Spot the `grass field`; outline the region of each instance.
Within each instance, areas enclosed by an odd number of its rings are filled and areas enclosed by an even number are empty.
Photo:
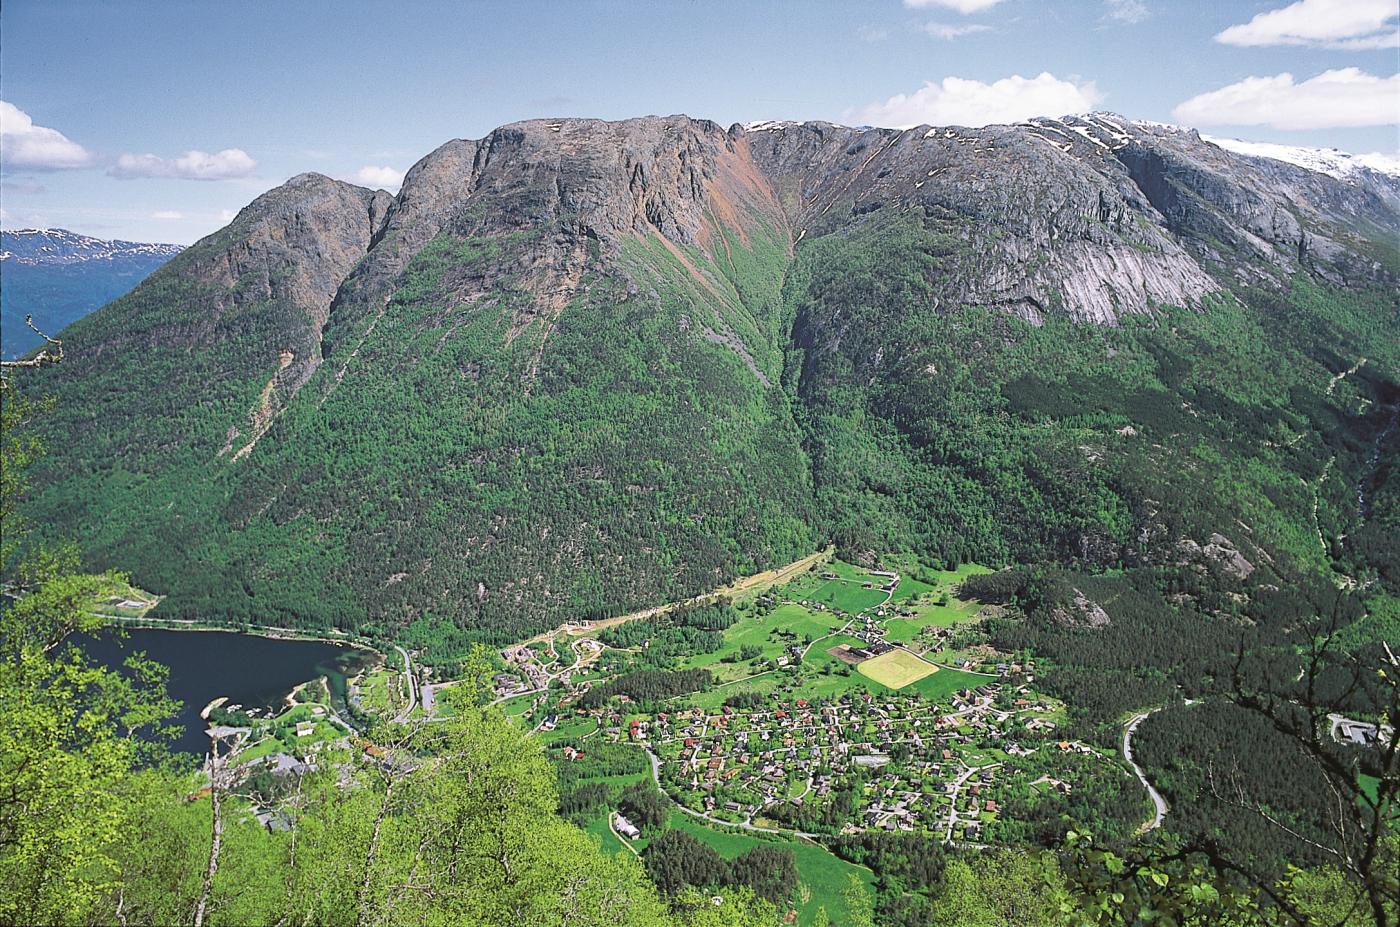
[[[853,646],[863,646],[863,642],[851,637],[836,634],[812,647],[803,663],[804,674],[797,680],[788,671],[776,671],[687,695],[680,701],[708,710],[717,710],[729,696],[745,693],[754,693],[790,699],[801,697],[811,699],[835,697],[848,693],[870,692],[876,694],[892,691],[890,687],[863,674],[856,668],[848,675],[839,672],[844,664],[827,652],[827,648],[844,643]],[[903,687],[902,692],[918,694],[931,701],[946,705],[951,695],[964,688],[971,689],[990,681],[990,677],[966,672],[947,666],[930,667],[930,673]],[[829,674],[821,671],[828,666],[835,670]]]
[[[531,693],[504,701],[498,706],[507,718],[524,722],[522,717],[534,709],[537,694]]]
[[[359,682],[359,691],[362,707],[368,711],[391,714],[397,711],[401,700],[400,696],[401,674],[384,667],[378,667],[364,673]]]
[[[962,689],[972,689],[995,680],[994,678],[947,667],[939,667],[938,672],[923,678],[909,686],[906,691],[915,692],[932,701],[946,704],[952,695]]]
[[[955,594],[957,587],[970,576],[991,572],[988,568],[975,564],[965,564],[952,571],[939,571],[925,576],[935,581],[931,584],[907,577],[902,579],[893,597],[895,604],[915,610],[915,618],[893,618],[886,622],[887,634],[890,640],[908,643],[914,641],[922,628],[930,626],[947,627],[973,620],[981,607],[979,603],[960,599]]]
[[[141,618],[158,603],[160,598],[122,580],[108,578],[103,580],[99,590],[88,606],[88,610],[97,614],[122,618]],[[122,603],[133,603],[129,606]]]
[[[566,715],[561,715],[559,723],[553,731],[537,731],[536,737],[544,744],[550,744],[561,741],[573,741],[595,734],[599,728],[598,720],[590,716],[579,718]]]
[[[808,636],[814,639],[823,637],[842,625],[845,619],[830,612],[813,611],[796,604],[785,603],[760,620],[747,616],[723,631],[724,645],[719,650],[690,657],[682,665],[687,669],[704,668],[712,671],[719,682],[729,682],[751,674],[753,670],[749,662],[721,662],[726,655],[736,654],[745,647],[758,647],[761,661],[775,660],[783,655],[789,643],[802,643]]]
[[[856,669],[861,674],[891,689],[899,690],[936,672],[940,669],[903,650],[894,649],[859,664]]]
[[[886,595],[877,585],[866,589],[861,581],[836,579],[826,581],[804,597],[808,600],[822,603],[849,614],[857,614],[869,608],[875,607],[885,601]],[[880,577],[872,577],[869,581],[880,580]]]
[[[672,813],[669,826],[688,833],[711,846],[725,858],[732,858],[753,847],[763,845],[785,847],[793,852],[799,879],[797,905],[799,926],[814,923],[818,908],[825,908],[831,924],[844,924],[858,921],[849,910],[843,893],[852,875],[856,876],[866,888],[867,905],[863,914],[867,924],[871,915],[868,900],[872,895],[873,874],[868,870],[840,859],[822,847],[800,840],[747,834],[710,828],[691,816],[678,811]]]
[[[815,924],[818,908],[825,908],[831,924],[845,924],[859,921],[849,909],[846,889],[853,874],[865,888],[863,911],[855,912],[868,923],[872,913],[870,907],[874,878],[870,870],[842,860],[820,846],[806,841],[782,836],[750,833],[713,827],[693,816],[673,808],[667,823],[667,827],[685,832],[715,849],[724,858],[731,859],[756,846],[764,845],[785,848],[792,851],[798,872],[799,884],[795,899],[798,912],[797,925]],[[646,837],[628,842],[628,847],[612,833],[609,826],[610,806],[592,817],[584,826],[585,831],[598,839],[603,850],[610,853],[644,852],[649,842]],[[649,779],[648,774],[621,774],[587,778],[587,782],[605,782],[619,791],[628,784]]]

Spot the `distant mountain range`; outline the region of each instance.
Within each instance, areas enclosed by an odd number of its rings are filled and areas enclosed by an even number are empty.
[[[1373,171],[1393,178],[1400,177],[1400,155],[1379,153],[1353,154],[1334,148],[1316,148],[1257,142],[1203,135],[1204,140],[1236,153],[1282,161],[1300,166],[1341,179],[1346,179],[1363,171]]]
[[[24,317],[32,313],[36,327],[52,336],[71,323],[125,293],[180,251],[185,246],[99,239],[62,229],[0,230],[0,351],[6,359],[21,356],[39,345],[42,340],[25,326]]]

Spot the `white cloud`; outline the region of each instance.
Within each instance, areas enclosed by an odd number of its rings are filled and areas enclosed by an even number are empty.
[[[371,166],[362,167],[347,179],[351,182],[374,189],[396,190],[401,186],[405,172],[388,166]]]
[[[1388,78],[1368,74],[1355,67],[1327,71],[1297,84],[1289,72],[1267,77],[1249,77],[1236,83],[1193,97],[1173,109],[1174,119],[1192,125],[1263,125],[1281,129],[1309,129],[1375,126],[1400,124],[1400,72]]]
[[[1103,97],[1092,82],[1077,82],[1058,79],[1046,71],[1033,79],[1015,75],[990,83],[949,76],[939,83],[928,82],[911,94],[900,94],[846,113],[847,121],[886,127],[905,128],[919,124],[980,126],[996,123],[1009,123],[1035,116],[1055,116],[1092,111]]]
[[[237,215],[237,210],[224,209],[219,212],[219,221],[225,224],[233,221]]]
[[[888,29],[884,28],[867,25],[863,25],[857,28],[856,33],[861,40],[867,42],[879,42],[888,39],[890,34]]]
[[[932,37],[937,39],[950,40],[963,36],[980,32],[989,31],[990,27],[979,24],[954,25],[931,22],[923,25],[923,30]]]
[[[160,210],[151,213],[150,218],[158,220],[183,220],[186,216],[179,211],[169,210]]]
[[[1105,0],[1107,8],[1105,14],[1108,19],[1127,24],[1136,24],[1148,18],[1151,14],[1150,10],[1142,0]]]
[[[1240,46],[1305,45],[1354,50],[1400,47],[1400,29],[1394,21],[1400,16],[1395,0],[1298,0],[1288,6],[1258,14],[1247,23],[1231,26],[1214,37],[1218,43]]]
[[[36,125],[28,114],[8,102],[0,101],[0,152],[7,167],[37,170],[55,170],[90,167],[95,161],[94,155],[55,129]]]
[[[981,12],[999,4],[1003,0],[904,0],[904,5],[909,8],[916,9],[923,9],[937,6],[952,10],[965,15]]]
[[[6,180],[0,183],[0,191],[11,194],[20,195],[40,195],[47,192],[47,187],[33,180],[21,178],[16,180]]]
[[[176,159],[165,159],[152,154],[122,154],[108,173],[112,176],[123,179],[142,178],[168,178],[194,180],[220,180],[247,177],[257,169],[257,162],[241,149],[226,149],[213,154],[192,149]]]

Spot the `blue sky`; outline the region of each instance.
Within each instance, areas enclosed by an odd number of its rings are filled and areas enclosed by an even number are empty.
[[[811,119],[880,124],[1001,121],[1098,107],[1136,118],[1189,123],[1213,134],[1358,151],[1396,152],[1400,109],[1395,0],[872,0],[864,2],[467,2],[81,2],[76,0],[6,0],[0,13],[0,126],[3,136],[3,220],[6,227],[60,226],[103,237],[189,242],[219,227],[254,196],[300,171],[314,170],[393,189],[400,172],[448,138],[481,136],[502,123],[541,116],[627,117],[679,111],[728,123],[765,119]]]

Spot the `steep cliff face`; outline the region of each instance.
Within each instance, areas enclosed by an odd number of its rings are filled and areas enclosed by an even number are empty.
[[[946,266],[937,296],[946,306],[997,305],[1035,322],[1050,311],[1105,324],[1160,304],[1195,306],[1220,287],[1218,273],[1240,282],[1279,284],[1301,269],[1336,284],[1394,285],[1400,266],[1384,243],[1400,221],[1394,182],[1380,174],[1349,182],[1284,163],[1230,154],[1185,130],[1134,123],[1109,113],[972,129],[922,126],[904,131],[848,128],[821,123],[764,123],[742,130],[762,170],[773,178],[800,237],[814,237],[907,212],[920,214],[926,228],[965,243],[961,259]]]
[[[1395,196],[1396,182],[1376,173],[1362,183],[1350,182],[1281,162],[1232,154],[1182,130],[1149,127],[1138,130],[1137,141],[1116,154],[1172,230],[1203,263],[1217,267],[1239,281],[1277,286],[1300,270],[1337,285],[1394,285],[1399,267],[1392,247],[1387,255],[1385,243],[1400,214]]]
[[[817,123],[730,127],[676,115],[624,121],[532,120],[443,145],[411,168],[397,197],[306,174],[257,199],[227,228],[188,249],[134,292],[69,330],[70,361],[32,381],[62,399],[49,426],[59,448],[40,476],[33,511],[80,537],[92,562],[131,569],[177,613],[432,632],[459,625],[498,636],[711,587],[736,573],[797,555],[833,535],[853,546],[947,551],[952,543],[989,557],[1119,552],[1133,518],[1121,485],[1086,462],[1063,428],[1006,423],[1042,406],[1025,384],[1054,366],[1099,378],[1152,378],[1154,394],[1121,392],[1165,436],[1189,393],[1174,365],[1198,343],[1175,333],[1227,310],[1244,283],[1284,295],[1290,286],[1393,288],[1396,200],[1387,189],[1229,154],[1188,133],[1098,116],[977,129],[864,130]]]
[[[617,261],[627,240],[650,237],[686,263],[683,249],[694,248],[712,262],[729,234],[744,242],[755,223],[781,229],[785,219],[763,177],[755,171],[743,139],[730,138],[717,124],[681,117],[649,118],[617,123],[589,120],[535,120],[504,126],[478,142],[459,140],[444,145],[410,169],[371,258],[353,274],[337,302],[337,328],[382,310],[397,276],[424,245],[442,232],[465,238],[527,234],[529,246],[515,248],[507,263],[487,270],[481,278],[448,281],[461,303],[478,298],[500,277],[513,275],[538,298],[515,323],[518,329],[561,310],[577,287],[591,248],[594,260]],[[708,288],[719,282],[700,268],[687,268]]]

